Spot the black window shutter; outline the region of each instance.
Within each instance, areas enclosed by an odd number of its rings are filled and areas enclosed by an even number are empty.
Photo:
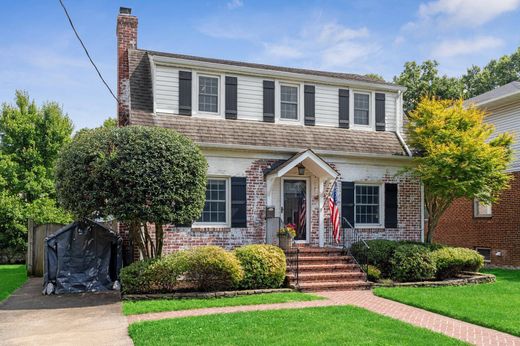
[[[376,104],[375,108],[376,115],[375,113],[376,121],[376,131],[385,131],[385,94],[383,93],[377,93],[375,94]]]
[[[263,122],[269,122],[274,123],[275,96],[274,87],[274,81],[268,81],[264,80],[263,83]]]
[[[237,77],[230,77],[226,76],[225,79],[225,119],[237,119]]]
[[[398,228],[398,185],[394,183],[386,183],[385,186],[385,228]]]
[[[246,181],[246,177],[232,177],[231,180],[231,227],[238,228],[243,228],[247,227],[247,204]]]
[[[355,227],[355,221],[354,217],[355,213],[355,193],[354,195],[355,186],[354,182],[341,182],[341,211],[342,221],[341,223],[343,228],[348,228],[350,227],[346,221],[343,218],[347,219],[351,226]]]
[[[347,89],[339,89],[339,127],[342,128],[349,128],[349,90]]]
[[[179,71],[179,114],[184,115],[191,115],[192,111],[192,73],[189,71]]]
[[[308,126],[315,126],[315,86],[311,85],[305,85],[304,88],[304,124]]]

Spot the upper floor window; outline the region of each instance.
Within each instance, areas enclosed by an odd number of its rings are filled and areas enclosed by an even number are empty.
[[[203,112],[207,112],[218,113],[218,89],[219,79],[216,77],[203,76],[199,76],[199,111]]]
[[[228,179],[224,178],[212,178],[207,181],[205,205],[201,216],[198,222],[209,224],[227,224],[228,194]]]
[[[355,220],[356,224],[376,225],[380,224],[380,185],[360,185],[356,184],[355,189],[355,207],[356,205],[355,214]]]
[[[363,93],[354,93],[354,124],[359,125],[369,125],[370,101],[370,95]]]
[[[477,199],[475,199],[474,202],[474,217],[491,217],[492,215],[492,208],[491,204],[487,204],[483,203]]]
[[[294,86],[281,85],[280,90],[281,98],[280,96],[281,104],[281,115],[280,115],[282,119],[286,119],[297,120],[298,118],[298,87]]]

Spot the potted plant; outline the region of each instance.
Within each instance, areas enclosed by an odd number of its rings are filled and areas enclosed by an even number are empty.
[[[296,226],[293,224],[288,224],[281,228],[277,231],[277,234],[279,238],[279,245],[283,250],[287,250],[291,249],[293,241],[293,239],[296,235]]]

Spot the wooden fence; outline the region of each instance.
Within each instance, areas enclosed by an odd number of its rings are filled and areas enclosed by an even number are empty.
[[[65,226],[61,224],[46,224],[38,225],[29,220],[28,229],[27,263],[27,267],[28,275],[42,277],[44,272],[44,254],[45,238]]]

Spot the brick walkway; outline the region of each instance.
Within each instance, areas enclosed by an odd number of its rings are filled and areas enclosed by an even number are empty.
[[[140,321],[163,319],[226,313],[267,310],[288,309],[340,305],[353,305],[396,319],[459,339],[475,345],[520,345],[520,338],[511,335],[444,316],[375,296],[368,291],[339,291],[317,292],[317,294],[328,298],[328,300],[316,301],[258,305],[211,308],[154,313],[128,316],[128,322],[132,323]]]

